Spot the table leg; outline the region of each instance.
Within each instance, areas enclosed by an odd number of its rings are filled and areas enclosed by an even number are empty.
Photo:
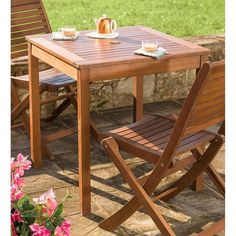
[[[196,179],[193,184],[193,189],[196,191],[202,191],[204,188],[204,173],[203,173],[199,175]],[[202,66],[208,59],[208,55],[203,55],[205,56],[201,56],[200,61],[201,61],[200,66]],[[197,68],[196,71],[196,75],[197,75],[200,69],[201,68]],[[202,148],[203,151],[205,149],[204,145],[200,148]]]
[[[39,78],[39,66],[38,59],[32,55],[32,46],[29,42],[28,50],[29,66],[29,105],[30,111],[29,109],[30,117],[30,137],[31,157],[33,162],[33,166],[36,168],[40,168],[42,166],[41,153],[41,146],[40,119],[40,99]]]
[[[133,122],[140,120],[143,118],[143,76],[137,76],[133,78]]]
[[[89,91],[89,73],[90,73],[88,69],[83,69],[79,72],[78,70],[77,82],[78,94],[77,92],[78,110],[78,152],[79,174],[79,178],[80,200],[81,213],[84,216],[88,215],[91,211],[91,195],[90,190],[91,192],[90,185],[90,141],[89,108],[89,102],[90,98]]]

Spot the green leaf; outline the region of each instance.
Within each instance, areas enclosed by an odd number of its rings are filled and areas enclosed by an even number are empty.
[[[23,223],[23,224],[20,231],[20,235],[25,236],[29,236],[30,234],[30,232],[29,225],[25,223]]]
[[[37,211],[29,211],[25,212],[21,214],[23,216],[21,217],[28,218],[34,217],[34,218],[38,216],[38,215]]]
[[[25,196],[23,197],[17,201],[16,206],[17,208],[23,210],[25,206],[29,205],[29,197],[27,196]]]
[[[60,217],[57,217],[54,221],[55,226],[60,226],[60,224],[65,220],[62,216],[58,216]]]
[[[58,218],[61,214],[63,210],[63,205],[61,202],[57,207],[54,212],[50,218]]]
[[[45,222],[45,227],[51,231],[52,232],[53,232],[55,231],[55,227],[52,221],[49,220]]]

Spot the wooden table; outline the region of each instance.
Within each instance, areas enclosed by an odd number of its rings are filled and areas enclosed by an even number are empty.
[[[30,86],[29,90],[30,100],[30,134],[31,156],[35,169],[42,166],[41,156],[40,123],[39,82],[39,77],[38,60],[40,59],[78,81],[77,85],[78,115],[78,152],[79,174],[80,203],[82,215],[88,215],[91,211],[90,174],[90,137],[89,114],[89,86],[90,82],[114,79],[125,77],[134,77],[133,89],[135,114],[134,115],[135,120],[141,119],[143,114],[142,97],[143,75],[155,73],[177,71],[182,70],[199,68],[208,58],[209,50],[178,38],[141,26],[125,27],[117,29],[119,35],[119,44],[113,44],[114,40],[110,39],[94,39],[84,36],[89,31],[81,31],[79,38],[75,41],[53,41],[51,34],[32,36],[25,37],[29,43],[29,64]],[[159,60],[134,54],[134,50],[140,48],[142,40],[151,39],[160,41],[169,54]]]

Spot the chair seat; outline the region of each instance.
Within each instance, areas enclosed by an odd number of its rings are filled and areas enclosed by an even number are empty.
[[[106,134],[109,136],[113,136],[119,144],[120,148],[121,149],[130,153],[136,156],[147,160],[155,163],[163,152],[167,144],[175,123],[172,119],[162,116],[158,115],[151,115],[140,121],[133,124],[110,131]],[[176,155],[189,151],[215,138],[215,135],[206,131],[201,131],[199,132],[185,137],[181,139],[176,152]]]
[[[76,80],[68,76],[53,68],[43,71],[42,70],[39,74],[39,79],[40,85],[44,86],[45,88],[45,90],[55,90],[61,87],[69,86],[72,85],[76,85]],[[26,75],[16,77],[12,77],[12,78],[16,84],[17,87],[17,83],[21,83],[21,86],[26,83],[28,88],[29,76],[28,74]]]

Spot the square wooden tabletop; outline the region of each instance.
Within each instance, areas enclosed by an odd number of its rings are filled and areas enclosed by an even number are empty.
[[[158,40],[167,51],[167,55],[159,60],[163,60],[171,58],[209,54],[209,49],[207,49],[192,43],[155,30],[142,26],[131,26],[127,27],[118,28],[119,37],[115,39],[96,39],[87,37],[85,34],[92,31],[81,31],[78,39],[74,41],[58,41],[52,40],[52,34],[28,36],[26,38],[29,42],[62,60],[79,69],[81,66],[92,67],[102,67],[108,65],[115,65],[138,62],[147,62],[155,59],[144,56],[136,55],[133,52],[141,47],[142,40]],[[120,42],[117,44],[113,44],[114,40]]]

